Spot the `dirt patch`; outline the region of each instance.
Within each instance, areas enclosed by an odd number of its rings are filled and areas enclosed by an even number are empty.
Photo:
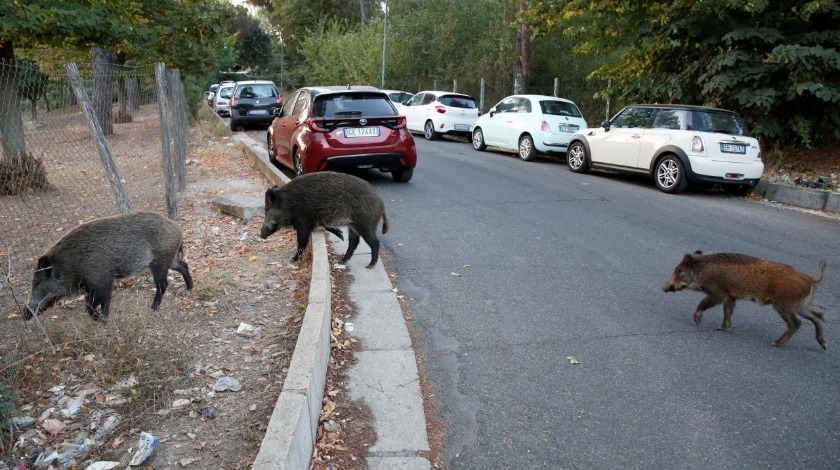
[[[764,152],[765,170],[763,179],[770,182],[787,184],[816,189],[840,190],[840,147],[836,141],[834,145],[826,145],[812,149],[796,148],[780,149],[776,148]]]

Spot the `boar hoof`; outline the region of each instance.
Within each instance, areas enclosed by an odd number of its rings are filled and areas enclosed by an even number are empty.
[[[370,264],[366,266],[366,269],[374,269],[375,265],[376,264]]]

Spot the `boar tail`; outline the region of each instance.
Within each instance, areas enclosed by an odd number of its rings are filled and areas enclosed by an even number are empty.
[[[818,278],[812,280],[812,281],[814,285],[818,285],[823,281],[826,264],[825,260],[821,260],[820,265],[820,273]]]
[[[382,219],[383,217],[383,221],[382,232],[383,234],[387,233],[387,232],[389,228],[388,220],[386,215],[383,211]]]

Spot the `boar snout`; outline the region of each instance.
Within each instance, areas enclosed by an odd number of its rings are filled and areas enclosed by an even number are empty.
[[[277,231],[277,228],[269,225],[268,224],[264,224],[261,228],[260,234],[260,238],[265,239]]]

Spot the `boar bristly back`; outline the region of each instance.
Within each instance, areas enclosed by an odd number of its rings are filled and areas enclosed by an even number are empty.
[[[274,186],[265,192],[265,218],[260,235],[264,239],[284,227],[293,227],[297,233],[297,249],[292,261],[297,261],[308,243],[312,230],[318,227],[323,227],[343,239],[340,230],[336,227],[347,226],[349,233],[348,250],[341,262],[348,262],[362,237],[371,248],[371,261],[367,268],[372,268],[378,260],[379,241],[376,234],[379,221],[383,220],[382,233],[387,233],[388,223],[383,201],[372,185],[358,177],[342,173],[326,171],[299,176],[282,187]]]
[[[698,305],[694,314],[694,324],[700,324],[705,310],[722,303],[724,307],[724,318],[719,330],[729,330],[736,300],[747,299],[763,305],[771,304],[788,326],[784,334],[771,344],[777,346],[784,344],[799,327],[801,323],[799,317],[806,318],[814,324],[818,343],[824,350],[828,347],[823,335],[824,325],[824,315],[812,306],[815,286],[822,283],[826,263],[821,261],[819,277],[815,279],[798,271],[789,265],[735,253],[720,253],[705,255],[698,251],[693,254],[685,255],[663,287],[664,292],[672,292],[687,288],[704,292],[706,296]]]
[[[137,274],[149,266],[157,288],[151,308],[157,309],[168,284],[167,275],[169,268],[181,273],[188,289],[192,289],[192,281],[187,264],[182,259],[182,233],[178,224],[159,214],[150,212],[139,212],[94,220],[80,225],[59,240],[40,257],[33,277],[31,294],[23,315],[27,319],[49,307],[62,297],[79,292],[87,293],[86,311],[96,320],[107,319],[114,280]]]

